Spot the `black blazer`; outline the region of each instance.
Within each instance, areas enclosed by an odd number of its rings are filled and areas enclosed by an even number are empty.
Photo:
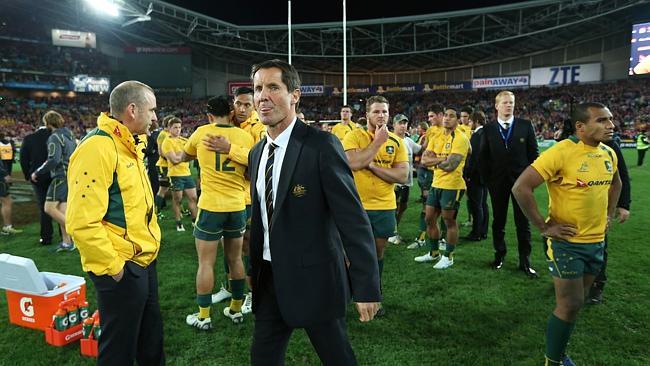
[[[47,147],[47,141],[52,132],[47,128],[39,128],[38,130],[26,136],[23,141],[20,151],[20,160],[21,168],[26,180],[30,181],[31,174],[37,170],[47,159],[48,154]],[[37,176],[38,183],[42,183],[48,186],[51,179],[49,172]]]
[[[496,120],[489,123],[484,126],[481,140],[479,156],[480,163],[479,168],[484,181],[489,186],[498,186],[502,184],[512,185],[523,171],[539,156],[538,148],[534,130],[531,122],[527,120],[518,118],[514,118],[511,135],[509,139],[507,149],[503,138],[500,132],[500,126]]]
[[[339,140],[332,134],[314,129],[297,120],[292,132],[284,157],[278,186],[270,236],[270,247],[276,296],[281,313],[285,322],[291,327],[305,327],[325,321],[344,317],[351,296],[358,302],[381,302],[378,267],[374,240],[369,220],[361,204],[348,163]],[[250,243],[253,292],[257,288],[260,278],[264,240],[261,212],[256,186],[258,168],[266,139],[262,139],[252,150],[249,156],[252,202],[252,217]],[[345,266],[343,248],[350,262],[349,269]],[[257,308],[257,296],[253,296],[253,311]]]
[[[470,138],[471,153],[468,157],[464,168],[463,175],[466,179],[483,184],[479,169],[480,163],[479,157],[480,155],[480,149],[481,139],[485,128],[481,128],[470,135],[472,136]]]

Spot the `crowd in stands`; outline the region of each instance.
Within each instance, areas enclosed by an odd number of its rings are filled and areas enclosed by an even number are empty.
[[[554,132],[562,127],[563,122],[569,115],[571,105],[584,101],[596,101],[607,105],[614,114],[621,136],[631,138],[640,125],[650,121],[650,80],[631,80],[610,83],[567,86],[552,88],[545,87],[516,90],[516,115],[533,121],[539,138],[552,139]],[[95,126],[97,115],[108,108],[108,95],[89,95],[78,94],[74,97],[21,99],[5,98],[0,102],[0,129],[7,135],[19,140],[40,125],[41,116],[48,110],[53,109],[62,114],[73,132],[79,138]],[[494,114],[494,90],[424,93],[393,93],[385,95],[391,103],[391,114],[403,113],[413,122],[426,121],[426,112],[429,105],[436,102],[456,106],[469,105],[484,112],[490,119]],[[205,113],[206,99],[196,99],[158,96],[158,118],[172,113],[183,120],[183,134],[189,135],[195,127],[208,122]],[[338,120],[342,97],[302,97],[300,107],[308,120]],[[348,103],[354,107],[358,105],[360,109],[353,111],[353,120],[363,116],[364,100],[367,95],[351,94]]]

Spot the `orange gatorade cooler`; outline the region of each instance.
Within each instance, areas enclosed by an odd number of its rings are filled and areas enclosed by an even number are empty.
[[[45,331],[52,323],[53,318],[61,302],[75,297],[81,301],[86,301],[86,285],[83,277],[47,272],[39,272],[31,259],[2,253],[0,257],[0,287],[6,290],[10,322],[16,325]]]

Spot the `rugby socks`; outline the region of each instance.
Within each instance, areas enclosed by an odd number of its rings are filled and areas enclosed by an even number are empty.
[[[454,244],[445,243],[445,248],[442,252],[443,255],[451,259],[453,255],[453,251],[455,250],[456,245]]]
[[[212,294],[197,294],[197,303],[199,306],[199,318],[202,319],[208,318],[210,317],[211,295]]]
[[[430,255],[435,257],[439,252],[438,245],[439,247],[439,239],[434,239],[427,237],[426,240],[427,244],[430,248]]]
[[[419,222],[419,229],[421,232],[425,232],[426,230],[425,213],[426,212],[422,212],[420,213]]]
[[[164,206],[164,197],[156,194],[154,202],[157,210],[157,212],[161,212]]]
[[[245,279],[240,279],[234,280],[230,280],[230,287],[232,292],[232,296],[229,308],[231,313],[236,313],[241,312],[241,308],[243,303],[244,297]]]
[[[555,314],[551,314],[548,321],[546,336],[546,350],[545,354],[547,361],[547,365],[559,365],[563,357],[571,334],[575,326],[575,322],[567,322],[555,316]]]

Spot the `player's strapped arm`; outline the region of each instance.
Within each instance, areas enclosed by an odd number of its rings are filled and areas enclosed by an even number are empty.
[[[374,163],[370,163],[367,168],[374,174],[383,180],[389,183],[393,183],[404,184],[408,182],[409,166],[408,162],[399,162],[393,164],[391,168],[387,168],[379,166]]]
[[[616,209],[622,188],[622,182],[618,171],[616,171],[613,176],[612,181],[610,188],[608,192],[608,210],[607,214],[608,222],[613,219],[616,212]]]
[[[463,155],[455,153],[452,153],[443,161],[438,164],[438,168],[446,172],[450,172],[455,170],[459,165],[465,157]]]
[[[378,135],[379,131],[378,129],[374,138],[368,146],[361,146],[358,138],[354,132],[351,132],[346,135],[343,141],[343,146],[350,168],[354,171],[356,171],[368,168],[369,164],[373,161],[379,150],[387,138],[387,130],[382,132],[384,137],[380,139]]]
[[[103,221],[109,206],[109,188],[113,183],[114,172],[117,162],[114,144],[110,138],[98,136],[92,137],[80,145],[72,156],[68,170],[68,209],[66,213],[66,229],[73,239],[80,253],[84,269],[98,275],[117,275],[124,266],[124,260],[120,258],[109,237]]]
[[[431,150],[427,149],[423,153],[420,161],[423,166],[430,167],[437,165],[447,159],[440,157],[439,157]]]

